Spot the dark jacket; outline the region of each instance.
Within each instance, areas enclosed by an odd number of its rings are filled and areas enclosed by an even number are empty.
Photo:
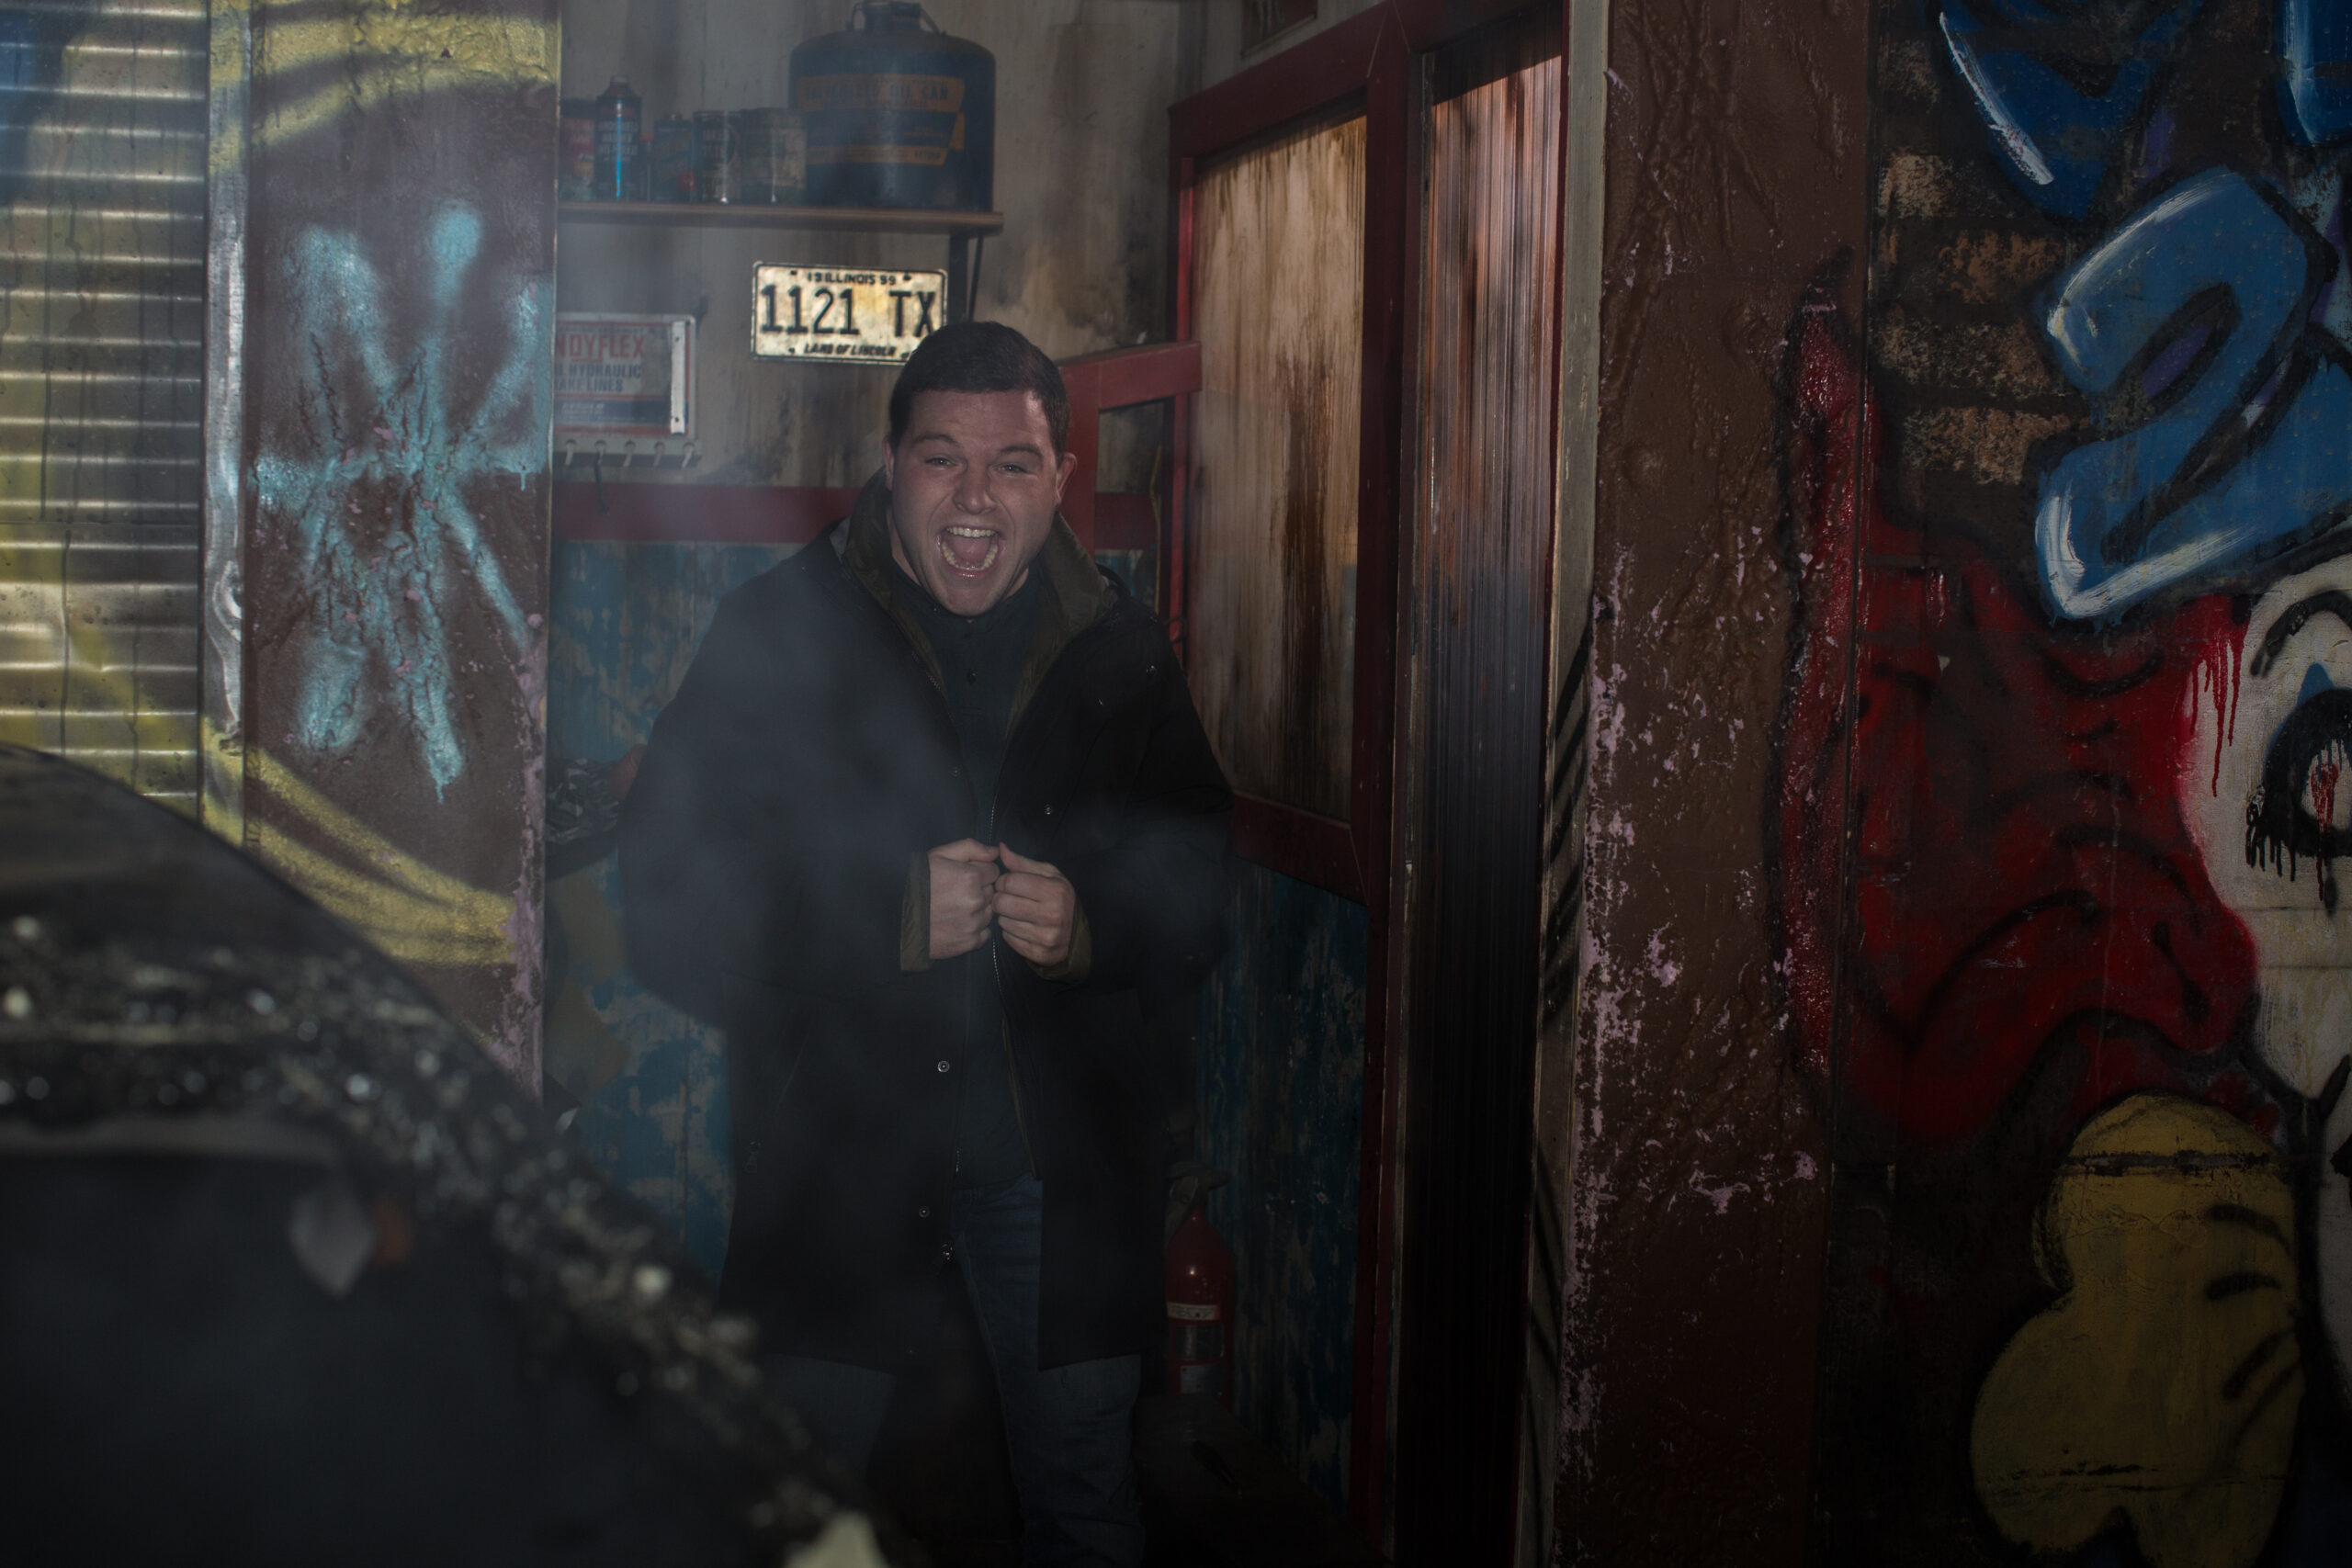
[[[1059,519],[1037,562],[1047,587],[997,794],[997,838],[1060,869],[1075,887],[1086,930],[1083,973],[1047,979],[998,940],[966,958],[929,963],[924,852],[974,833],[974,802],[929,647],[889,594],[887,492],[870,483],[851,520],[726,598],[675,699],[659,718],[622,819],[620,852],[629,960],[647,985],[728,1033],[737,1187],[722,1295],[763,1320],[769,1347],[896,1371],[930,1343],[944,1259],[970,964],[993,964],[1000,976],[1021,1122],[1045,1193],[1039,1343],[1044,1366],[1139,1350],[1159,1326],[1167,1113],[1184,1087],[1151,1019],[1183,1006],[1223,945],[1230,797],[1159,622],[1102,574]]]

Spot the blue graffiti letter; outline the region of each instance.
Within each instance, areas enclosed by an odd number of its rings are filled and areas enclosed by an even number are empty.
[[[2065,376],[2098,405],[2099,428],[2116,433],[2066,453],[2043,480],[2035,525],[2044,589],[2058,614],[2075,618],[2114,615],[2155,592],[2211,582],[2286,549],[2336,523],[2352,493],[2352,382],[2338,349],[2307,326],[2311,307],[2335,264],[2326,242],[2284,207],[2233,173],[2216,171],[2183,183],[2141,211],[2062,277],[2043,327]]]
[[[2279,85],[2281,114],[2288,130],[2305,145],[2324,148],[2352,134],[2352,5],[2344,0],[2279,0],[2277,8],[2278,49],[2281,73]]]
[[[2078,220],[2087,215],[2121,142],[2148,96],[2162,61],[2199,10],[2199,0],[2176,0],[2105,60],[2076,61],[2066,73],[2052,63],[2063,50],[2078,47],[2086,21],[2054,15],[2030,0],[1978,0],[1974,10],[1963,0],[1943,0],[1938,20],[1947,49],[2018,189],[2045,211]],[[2087,91],[2069,78],[2098,75],[2102,67],[2111,73],[2098,92]]]

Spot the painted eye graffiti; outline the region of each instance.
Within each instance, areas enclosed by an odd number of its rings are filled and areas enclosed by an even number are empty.
[[[2331,863],[2352,847],[2352,691],[2329,686],[2315,666],[2305,695],[2279,727],[2267,749],[2260,781],[2248,802],[2245,849],[2248,865],[2267,866],[2294,881],[2301,860],[2312,861],[2321,904],[2332,916],[2337,905],[2338,888]]]

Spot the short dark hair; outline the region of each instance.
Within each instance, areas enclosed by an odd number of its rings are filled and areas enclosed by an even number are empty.
[[[1017,330],[996,321],[956,322],[933,331],[914,350],[899,375],[889,400],[889,445],[895,449],[906,434],[915,399],[924,392],[1026,392],[1038,398],[1057,457],[1066,450],[1071,415],[1067,389],[1057,367]]]

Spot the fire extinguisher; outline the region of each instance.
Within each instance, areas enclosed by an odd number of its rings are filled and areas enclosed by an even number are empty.
[[[1235,1272],[1231,1249],[1209,1221],[1204,1207],[1207,1191],[1227,1180],[1227,1174],[1191,1165],[1180,1171],[1175,1197],[1181,1202],[1190,1183],[1190,1200],[1167,1245],[1164,1273],[1168,1334],[1167,1361],[1170,1393],[1211,1393],[1229,1410],[1232,1401],[1232,1332],[1234,1324]]]

